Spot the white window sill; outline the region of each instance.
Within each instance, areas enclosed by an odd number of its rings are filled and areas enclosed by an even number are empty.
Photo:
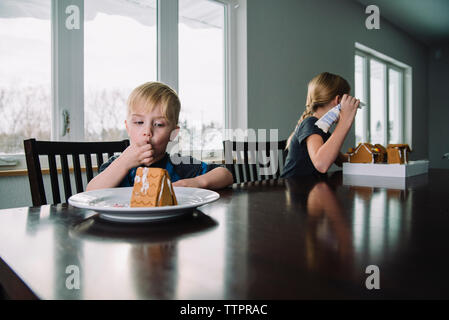
[[[25,155],[23,154],[9,154],[5,155],[0,155],[0,171],[11,170],[20,170],[25,169],[27,168],[26,163]]]
[[[27,166],[26,161],[25,154],[16,154],[0,155],[0,176],[4,176],[27,175]],[[191,156],[195,158],[204,162],[215,163],[223,163],[224,158],[223,154],[223,150],[195,150],[188,153],[181,152],[181,155],[186,156]],[[41,170],[48,170],[48,156],[40,156]],[[95,167],[97,166],[97,162],[95,157],[92,157],[92,166]],[[85,167],[84,164],[84,159],[82,156],[80,160],[81,167]],[[71,157],[69,157],[69,167],[72,168],[73,167]],[[60,168],[59,162],[57,159],[57,167]],[[104,158],[104,162],[108,159]]]

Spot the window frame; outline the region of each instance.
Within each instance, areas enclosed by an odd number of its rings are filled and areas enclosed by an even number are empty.
[[[362,141],[371,142],[371,126],[370,121],[371,95],[370,80],[371,76],[370,61],[373,60],[383,65],[385,74],[384,89],[385,94],[384,103],[384,134],[384,138],[383,145],[388,145],[390,137],[389,130],[389,119],[390,103],[389,98],[390,94],[389,89],[389,83],[390,79],[389,71],[392,70],[399,72],[400,76],[399,78],[401,87],[400,92],[400,114],[399,125],[400,129],[399,138],[401,142],[409,144],[412,148],[412,134],[411,136],[412,126],[411,118],[412,112],[412,102],[411,98],[412,84],[412,68],[405,64],[374,50],[357,42],[354,54],[354,63],[357,56],[363,58],[363,91],[366,105],[363,119],[363,129]]]
[[[84,0],[51,0],[51,69],[51,93],[52,98],[51,141],[84,141]],[[225,5],[225,59],[224,63],[225,85],[225,128],[239,129],[247,129],[247,81],[246,0],[211,0]],[[178,91],[178,0],[157,0],[157,70],[158,80],[166,83]],[[68,5],[75,5],[79,7],[80,21],[80,30],[67,30],[65,26],[67,15],[65,11]],[[0,160],[17,161],[15,165],[4,166],[0,164],[0,171],[26,169],[25,153],[2,155]],[[70,113],[70,132],[63,135],[62,130],[64,109]]]

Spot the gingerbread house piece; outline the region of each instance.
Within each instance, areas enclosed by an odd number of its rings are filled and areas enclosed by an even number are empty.
[[[387,162],[387,149],[383,146],[380,144],[376,144],[374,145],[375,151],[379,153],[379,158],[377,162],[379,163],[383,163]]]
[[[378,145],[374,146],[368,143],[360,143],[355,149],[351,148],[348,153],[348,157],[350,158],[347,160],[351,163],[380,163],[385,161],[385,154],[386,154],[384,146]]]
[[[155,168],[139,167],[137,170],[131,197],[130,207],[152,207],[173,205],[177,205],[177,200],[171,183],[169,174],[165,169]]]
[[[388,163],[391,164],[404,164],[408,163],[408,156],[410,151],[411,153],[411,150],[408,144],[389,144],[387,147],[387,153]]]

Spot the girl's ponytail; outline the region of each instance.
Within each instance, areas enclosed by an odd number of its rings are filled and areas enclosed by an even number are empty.
[[[325,72],[316,76],[309,82],[306,103],[306,108],[298,121],[297,125],[287,140],[286,149],[288,149],[295,131],[303,120],[313,115],[317,108],[325,105],[331,101],[337,96],[343,97],[342,96],[350,92],[350,87],[347,81],[341,77],[327,72]]]
[[[307,106],[306,105],[306,109],[303,113],[298,121],[297,125],[296,125],[295,129],[290,135],[287,141],[286,145],[286,149],[288,149],[290,145],[292,139],[296,129],[300,124],[302,121],[308,117],[312,116],[314,112],[312,109]]]

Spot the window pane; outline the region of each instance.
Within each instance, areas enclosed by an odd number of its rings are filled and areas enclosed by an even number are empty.
[[[156,0],[123,1],[119,0],[96,0],[94,1],[85,1],[84,66],[85,92],[85,139],[89,141],[108,140],[117,140],[127,138],[124,122],[126,115],[126,101],[132,89],[145,82],[157,80],[156,57],[157,52],[156,15]]]
[[[402,74],[394,69],[389,69],[389,139],[388,143],[403,143],[402,138],[401,132],[402,118],[402,102],[401,104],[402,96],[402,83],[401,85]]]
[[[181,134],[179,149],[184,150],[205,150],[222,149],[221,131],[224,127],[225,121],[224,115],[225,111],[224,41],[225,9],[224,5],[217,2],[205,0],[179,0],[179,91],[182,107],[180,117]],[[190,134],[192,138],[192,142],[187,138]]]
[[[51,0],[36,0],[32,1],[0,1],[0,154],[9,153],[23,153],[23,140],[30,138],[45,140],[50,140],[51,126],[51,26],[50,22],[51,10]]]
[[[365,73],[364,67],[365,59],[364,57],[355,54],[355,97],[359,99],[363,102],[366,102],[366,96],[364,91]],[[365,112],[367,111],[363,107],[357,111],[355,122],[355,128],[356,140],[355,138],[356,145],[363,142],[367,142],[366,132],[364,124]]]
[[[379,143],[380,144],[385,144],[384,137],[385,93],[385,65],[375,60],[371,59],[370,62],[370,131],[371,137],[370,142],[373,144]]]

